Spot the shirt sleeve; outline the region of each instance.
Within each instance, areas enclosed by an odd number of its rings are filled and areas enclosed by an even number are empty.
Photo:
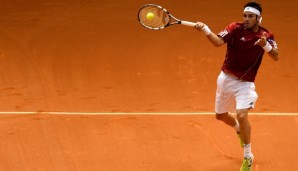
[[[217,35],[222,38],[223,38],[224,42],[230,42],[228,41],[232,39],[232,34],[235,29],[236,25],[236,23],[232,23],[230,24],[222,31]]]

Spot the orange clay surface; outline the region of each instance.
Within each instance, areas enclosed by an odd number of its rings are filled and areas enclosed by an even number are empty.
[[[235,171],[240,169],[243,152],[233,129],[214,119],[214,115],[190,114],[196,112],[213,112],[216,81],[225,53],[225,47],[214,48],[201,33],[192,28],[184,26],[174,26],[158,31],[146,30],[137,21],[137,11],[143,4],[156,3],[164,6],[178,18],[193,21],[203,21],[217,34],[229,23],[235,21],[242,21],[242,8],[245,2],[236,0],[230,1],[215,0],[211,1],[186,0],[182,1],[170,0],[166,1],[130,0],[13,0],[1,1],[0,12],[0,170],[7,171],[176,171]],[[255,171],[290,171],[298,170],[298,118],[297,114],[298,88],[298,60],[297,55],[298,1],[263,0],[263,26],[271,30],[274,34],[280,50],[280,60],[276,63],[266,54],[256,80],[256,85],[259,98],[254,112],[272,115],[249,115],[252,127],[252,149],[256,159],[253,167]],[[60,115],[59,112],[111,113],[102,115],[90,115],[79,113],[72,115]],[[19,112],[37,112],[34,114],[23,114]],[[58,112],[50,115],[46,112]]]

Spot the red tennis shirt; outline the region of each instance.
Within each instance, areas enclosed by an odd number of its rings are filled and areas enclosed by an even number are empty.
[[[223,64],[222,69],[225,72],[233,75],[240,79],[245,81],[254,82],[256,76],[263,57],[264,51],[262,47],[258,45],[253,44],[259,39],[260,39],[264,32],[268,33],[267,34],[267,40],[273,47],[278,48],[274,40],[274,35],[269,31],[264,28],[259,26],[258,32],[254,32],[245,28],[243,23],[238,23],[234,22],[229,25],[221,32],[217,35],[220,37],[227,43],[227,49],[225,59]]]

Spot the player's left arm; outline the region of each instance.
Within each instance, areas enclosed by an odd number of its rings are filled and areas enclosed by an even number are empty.
[[[273,60],[277,61],[279,59],[278,52],[278,48],[276,42],[272,39],[269,38],[267,41],[267,34],[268,33],[264,32],[261,38],[256,41],[255,44],[256,45],[260,45],[268,54]]]
[[[207,37],[210,42],[215,46],[218,47],[224,45],[225,43],[222,37],[217,36],[216,34],[211,31],[207,25],[201,22],[197,22],[195,28],[196,29],[203,32]]]

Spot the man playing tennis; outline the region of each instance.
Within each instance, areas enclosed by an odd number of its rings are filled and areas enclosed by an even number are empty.
[[[219,75],[217,82],[216,101],[215,106],[216,118],[235,128],[237,133],[239,136],[242,147],[244,147],[244,159],[240,171],[251,171],[254,157],[251,151],[251,144],[250,140],[251,136],[251,127],[248,118],[248,111],[253,108],[258,97],[257,92],[256,94],[254,81],[261,63],[263,55],[266,52],[274,60],[278,61],[278,48],[272,33],[266,29],[260,26],[262,18],[262,9],[261,5],[255,2],[249,2],[244,7],[243,15],[244,23],[238,23],[234,22],[230,24],[221,32],[217,35],[210,30],[207,25],[201,22],[197,22],[196,29],[202,31],[207,37],[210,42],[215,46],[221,46],[227,43],[227,49],[225,59]],[[236,116],[230,113],[230,111],[235,111],[236,108]]]

